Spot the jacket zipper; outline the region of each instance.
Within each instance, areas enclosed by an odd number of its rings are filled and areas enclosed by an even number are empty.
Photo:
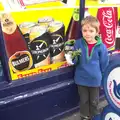
[[[86,56],[87,54],[87,61],[89,61],[92,56],[94,48],[98,45],[98,43],[96,44],[95,45],[92,49],[91,54],[90,52],[90,57],[88,53],[89,53],[88,50],[88,46],[86,42],[83,43],[85,43],[85,47],[87,52]]]

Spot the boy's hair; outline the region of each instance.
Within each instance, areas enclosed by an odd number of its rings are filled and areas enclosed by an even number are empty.
[[[82,27],[87,24],[88,24],[96,29],[97,32],[99,32],[99,28],[100,24],[97,18],[93,16],[88,16],[84,18],[81,22],[81,27]]]

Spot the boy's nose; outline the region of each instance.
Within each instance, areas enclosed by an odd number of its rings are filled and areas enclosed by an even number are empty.
[[[90,32],[86,32],[86,35],[90,35]]]

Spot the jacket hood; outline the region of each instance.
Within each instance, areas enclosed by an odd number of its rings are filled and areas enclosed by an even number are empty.
[[[97,45],[102,43],[102,41],[100,37],[98,36],[95,37],[95,38],[97,41]]]

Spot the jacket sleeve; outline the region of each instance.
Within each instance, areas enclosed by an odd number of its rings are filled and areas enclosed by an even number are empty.
[[[107,68],[108,64],[109,64],[109,60],[108,51],[105,45],[103,43],[103,47],[102,45],[99,55],[100,59],[100,68],[102,73],[104,73],[106,68]]]
[[[75,51],[79,49],[80,49],[80,39],[78,39],[77,41],[76,39],[73,49],[73,51]],[[72,58],[72,62],[76,65],[79,61],[79,56],[76,56],[73,60]]]

